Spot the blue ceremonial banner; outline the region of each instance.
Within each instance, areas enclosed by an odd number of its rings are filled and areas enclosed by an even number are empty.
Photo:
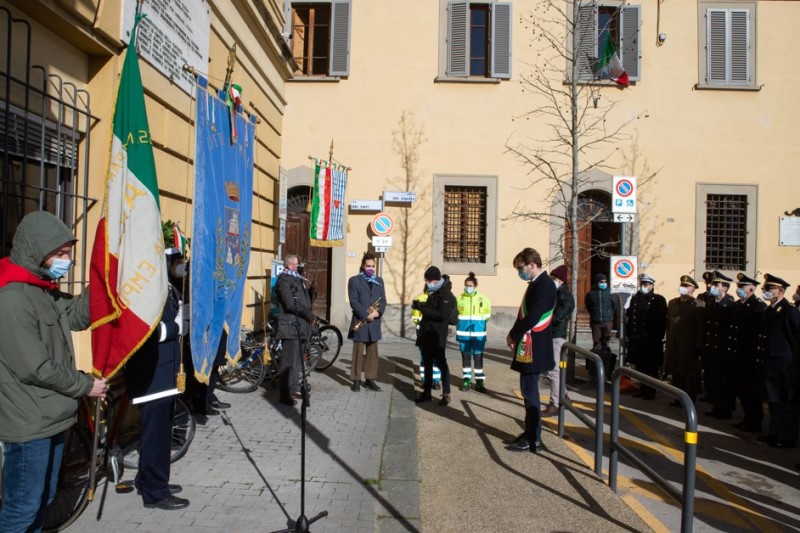
[[[217,94],[208,85],[208,80],[200,76],[198,80],[196,128],[194,219],[190,276],[191,306],[190,341],[196,378],[207,384],[223,331],[228,332],[226,358],[233,363],[239,358],[239,334],[243,306],[245,283],[250,258],[253,181],[253,162],[255,117],[243,117],[240,105],[232,116],[224,91]],[[235,121],[236,139],[232,138],[231,121]]]

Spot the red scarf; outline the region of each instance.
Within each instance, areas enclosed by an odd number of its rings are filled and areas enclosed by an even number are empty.
[[[0,259],[0,288],[1,288],[12,282],[19,282],[41,287],[53,291],[57,289],[55,281],[42,279],[35,275],[27,269],[11,262],[9,257]]]

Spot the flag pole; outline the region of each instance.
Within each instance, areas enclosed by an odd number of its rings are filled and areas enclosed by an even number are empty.
[[[92,449],[92,453],[90,459],[89,484],[87,496],[87,501],[92,503],[96,486],[96,477],[97,463],[96,459],[99,446],[99,428],[100,424],[101,402],[101,398],[95,398],[95,410],[94,425]]]

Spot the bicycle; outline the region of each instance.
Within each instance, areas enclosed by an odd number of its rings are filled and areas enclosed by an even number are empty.
[[[95,426],[93,402],[86,398],[80,402],[77,422],[67,431],[56,496],[48,507],[43,528],[47,532],[55,532],[63,530],[75,521],[88,505],[89,473],[93,460],[96,466],[96,479],[106,476],[113,483],[118,493],[130,492],[134,489],[133,482],[122,482],[125,467],[137,466],[124,458],[125,449],[132,454],[139,449],[138,410],[132,408],[125,389],[120,390],[122,384],[118,382],[111,385],[99,427],[100,434],[97,455],[92,459],[92,437]],[[188,408],[180,399],[176,399],[176,427],[173,431],[171,463],[186,454],[195,432],[195,422],[189,414]]]
[[[282,341],[274,336],[272,327],[267,322],[263,329],[253,330],[243,327],[240,332],[240,344],[243,357],[234,365],[228,364],[216,368],[219,388],[228,392],[239,393],[251,392],[257,389],[268,376],[271,381],[277,376],[280,368]],[[303,368],[306,378],[313,370],[324,371],[334,364],[340,352],[343,341],[340,329],[319,318],[312,326],[311,336],[303,360]]]

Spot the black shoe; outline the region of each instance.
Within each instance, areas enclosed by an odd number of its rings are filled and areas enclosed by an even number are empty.
[[[287,397],[289,398],[282,398],[279,400],[282,404],[290,406],[294,406],[298,403],[297,400],[291,397]]]
[[[434,381],[432,385],[432,389],[435,390],[440,390],[441,388],[441,383],[438,381]]]
[[[213,400],[208,404],[212,407],[216,409],[227,409],[231,407],[230,403],[219,401],[221,400],[215,399],[217,400]]]
[[[724,412],[720,411],[715,414],[711,415],[713,418],[721,420],[728,420],[732,418],[732,414],[729,412]]]
[[[525,451],[529,451],[531,448],[529,441],[524,438],[516,442],[507,446],[506,449],[513,451],[519,451],[517,452]]]
[[[680,407],[682,406],[681,402],[677,400],[674,400],[668,404],[671,406],[678,407]]]
[[[516,437],[509,439],[504,440],[502,444],[508,445],[512,445],[523,440],[525,440],[525,433],[522,433]]]
[[[443,406],[447,406],[450,402],[450,395],[448,394],[443,394],[443,395],[441,399],[438,403],[438,405]]]
[[[539,452],[543,451],[544,447],[542,442],[538,440],[533,447],[531,447],[529,451],[532,453],[539,453]]]
[[[777,437],[773,435],[760,435],[755,438],[759,442],[768,443],[772,443],[777,441]]]
[[[476,382],[475,391],[481,393],[486,394],[487,390],[484,385],[482,380],[480,380]]]
[[[746,426],[746,425],[745,421],[740,421],[742,422],[732,423],[731,426],[737,429],[743,430]]]
[[[168,486],[170,494],[170,495],[174,495],[179,493],[182,492],[182,487],[181,485],[173,484],[169,484]],[[137,489],[137,494],[141,496],[141,490],[138,486]]]
[[[637,398],[641,398],[645,396],[645,392],[644,392],[640,390],[640,391],[632,395],[632,397]]]
[[[209,416],[219,415],[220,413],[218,410],[210,406],[207,406],[205,410],[204,415]]]
[[[371,379],[367,379],[364,383],[365,387],[373,391],[381,391],[381,389],[375,381]]]
[[[144,508],[156,508],[164,510],[177,510],[185,508],[189,506],[190,500],[171,495],[155,503],[144,503]]]
[[[422,394],[415,398],[415,403],[419,404],[425,402],[432,401],[432,396],[429,394],[422,393],[424,394]]]
[[[354,381],[351,386],[351,391],[355,392],[359,392],[360,390],[360,381],[356,380],[358,381]]]
[[[298,399],[302,399],[302,393],[298,391],[299,392],[294,392],[290,393],[290,397],[300,400]]]

